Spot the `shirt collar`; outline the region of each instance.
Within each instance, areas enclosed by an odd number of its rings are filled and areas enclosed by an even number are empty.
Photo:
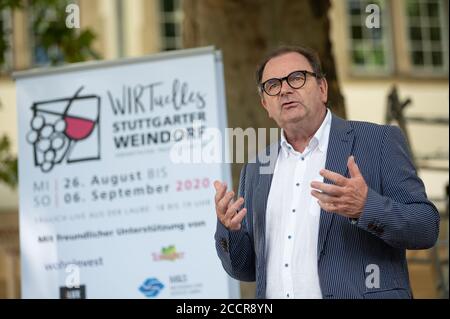
[[[330,131],[326,129],[331,123],[331,112],[327,107],[327,112],[325,117],[321,125],[314,135],[311,139],[305,151],[309,149],[313,149],[317,146],[321,152],[325,152],[327,147],[328,143],[329,134],[325,134]],[[281,147],[286,157],[290,154],[299,154],[286,139],[283,128],[281,131],[281,136],[280,141]]]

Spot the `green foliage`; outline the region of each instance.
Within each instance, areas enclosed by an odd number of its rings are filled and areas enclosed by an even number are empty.
[[[4,52],[9,49],[9,46],[6,40],[6,39],[3,26],[0,19],[0,66],[4,64],[5,63],[4,56]],[[3,10],[10,9],[12,10],[17,9],[22,9],[23,7],[22,0],[0,0],[0,15]]]
[[[91,48],[96,35],[89,29],[80,30],[66,27],[66,20],[67,14],[65,10],[69,1],[65,0],[0,0],[0,13],[4,10],[22,10],[26,8],[33,16],[32,28],[34,33],[34,43],[45,50],[49,57],[52,65],[58,64],[66,62],[70,63],[84,61],[91,58],[100,59],[99,55]],[[11,145],[9,137],[4,135],[0,137],[0,183],[4,183],[13,188],[17,186],[18,179],[17,174],[18,170],[17,161],[17,157],[11,154]],[[5,38],[4,29],[0,20],[0,66],[4,64],[4,53],[9,49],[8,44]]]
[[[99,55],[91,48],[96,35],[90,29],[80,30],[66,27],[66,22],[67,14],[65,10],[68,3],[66,0],[32,0],[30,6],[34,16],[33,27],[36,44],[42,47],[48,54],[52,65],[59,64],[65,62],[71,63],[84,61],[91,58],[99,59]]]
[[[34,33],[34,44],[47,52],[52,65],[60,64],[66,62],[71,63],[84,61],[92,58],[97,59],[101,57],[91,48],[96,37],[92,30],[87,28],[82,30],[73,28],[66,27],[66,17],[67,19],[66,7],[70,2],[67,0],[0,0],[0,10],[8,9],[13,10],[21,10],[25,8],[32,14],[32,29]],[[4,31],[0,24],[0,67],[4,62],[4,53],[8,48],[8,44],[5,39]]]
[[[4,53],[9,47],[5,39],[4,32],[3,34],[3,29],[0,22],[0,66],[4,64],[5,63],[4,54]]]
[[[2,24],[2,20],[0,20],[0,66],[4,64],[5,63],[4,58],[4,53],[9,47],[5,37],[3,25]],[[4,9],[17,9],[22,8],[22,5],[21,1],[23,0],[0,0],[0,15]]]
[[[18,179],[17,175],[18,169],[17,162],[17,158],[10,154],[10,141],[8,137],[4,135],[0,137],[0,181],[8,185],[12,188],[16,187]]]
[[[22,4],[22,0],[0,0],[0,11],[4,9],[10,9],[23,8]]]
[[[0,137],[0,183],[4,183],[14,189],[17,185],[18,179],[18,166],[17,157],[12,155],[10,151],[10,139],[5,134]],[[1,100],[0,102],[0,110],[2,107]]]

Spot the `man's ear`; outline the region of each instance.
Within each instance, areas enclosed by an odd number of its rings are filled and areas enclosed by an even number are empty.
[[[327,81],[325,77],[324,77],[320,79],[320,83],[319,88],[321,95],[321,101],[326,104],[328,100],[328,85]]]
[[[260,102],[263,108],[267,111],[269,118],[272,118],[268,109],[267,101],[266,100],[263,95],[260,95]]]

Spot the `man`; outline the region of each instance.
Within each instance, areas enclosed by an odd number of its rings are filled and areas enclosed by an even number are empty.
[[[214,184],[216,191],[215,199],[218,221],[215,237],[217,251],[225,270],[233,278],[244,281],[256,281],[256,294],[258,298],[412,298],[405,255],[405,249],[424,249],[432,247],[437,239],[439,230],[439,215],[434,205],[427,200],[424,185],[417,175],[409,154],[405,140],[398,127],[344,120],[336,116],[326,107],[328,86],[316,54],[307,48],[281,48],[269,55],[257,70],[257,77],[262,106],[282,130],[281,139],[276,145],[278,156],[273,174],[260,174],[262,162],[244,164],[240,177],[239,198],[234,202],[234,193],[218,180]]]

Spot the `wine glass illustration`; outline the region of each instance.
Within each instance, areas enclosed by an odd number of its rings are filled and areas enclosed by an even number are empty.
[[[95,121],[90,120],[66,115],[64,116],[64,120],[66,124],[65,134],[72,140],[76,141],[84,139],[88,137],[92,131],[95,125]]]
[[[60,163],[65,159],[69,163],[96,159],[100,159],[100,135],[99,128],[100,106],[100,97],[93,95],[78,95],[84,87],[80,87],[72,97],[38,102],[33,104],[32,108],[34,115],[31,122],[31,129],[27,135],[27,141],[34,146],[35,165],[41,167],[42,172],[48,172],[53,168],[55,164]]]

